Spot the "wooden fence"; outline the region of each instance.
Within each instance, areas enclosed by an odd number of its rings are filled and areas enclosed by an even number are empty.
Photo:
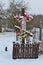
[[[23,44],[22,42],[21,46],[18,42],[17,44],[13,43],[13,59],[17,59],[21,58],[19,59],[24,58],[38,58],[38,56],[39,44]]]

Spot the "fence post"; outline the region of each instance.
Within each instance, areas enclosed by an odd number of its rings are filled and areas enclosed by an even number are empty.
[[[13,59],[16,59],[16,46],[15,48],[16,45],[14,41],[13,44]]]

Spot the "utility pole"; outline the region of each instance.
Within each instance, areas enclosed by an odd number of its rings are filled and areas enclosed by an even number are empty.
[[[24,20],[22,20],[22,24],[21,25],[23,30],[27,30],[25,29],[27,28],[24,29],[24,23],[26,26],[26,21]],[[26,9],[22,8],[22,14],[20,15],[24,16],[25,10]],[[25,43],[25,39],[23,37],[22,39],[22,43],[24,44]]]
[[[24,16],[25,10],[24,6],[22,9],[22,11],[21,15]]]

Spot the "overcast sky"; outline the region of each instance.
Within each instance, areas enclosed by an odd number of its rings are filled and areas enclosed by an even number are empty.
[[[28,0],[31,8],[30,12],[33,14],[43,14],[43,0]]]
[[[43,14],[43,0],[25,0],[28,1],[31,9],[30,9],[29,13],[34,14]],[[9,0],[0,0],[0,2],[6,3],[5,4],[5,8],[7,8],[9,3]],[[19,1],[20,0],[18,0],[18,1]]]

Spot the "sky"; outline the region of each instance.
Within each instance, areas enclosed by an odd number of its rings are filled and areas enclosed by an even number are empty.
[[[27,0],[25,1],[29,2],[29,5],[30,9],[26,12],[29,12],[31,14],[43,14],[43,0]],[[4,9],[5,8],[8,8],[9,4],[8,6],[9,2],[9,0],[0,0],[0,2],[4,3],[5,5]],[[20,0],[18,0],[18,1],[19,1]]]
[[[31,8],[30,11],[30,13],[35,14],[43,14],[43,0],[28,0]]]

